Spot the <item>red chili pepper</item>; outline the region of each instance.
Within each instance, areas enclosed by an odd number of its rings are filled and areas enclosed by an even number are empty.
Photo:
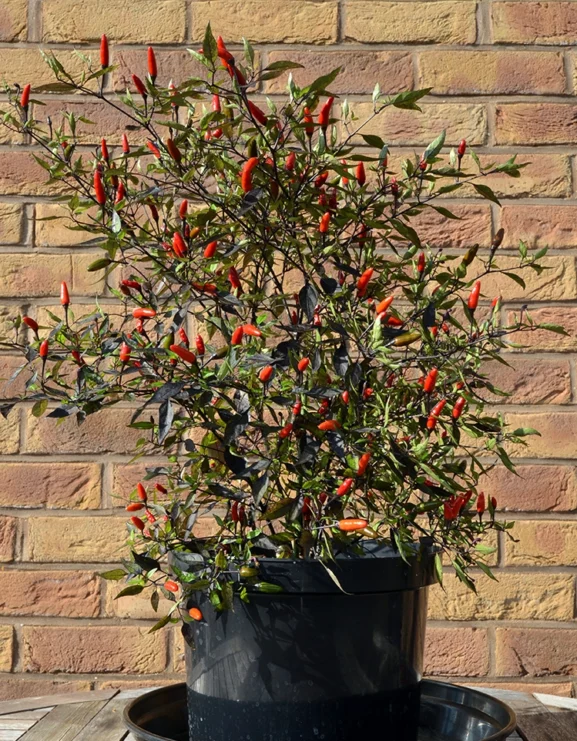
[[[69,293],[67,285],[64,280],[61,284],[60,297],[61,305],[67,308],[70,304],[70,300]]]
[[[197,354],[201,356],[205,354],[205,344],[203,338],[200,334],[198,334],[195,339],[195,344],[197,352]]]
[[[315,311],[313,317],[313,326],[317,327],[322,326],[322,321],[320,315],[317,311]]]
[[[157,63],[154,50],[152,47],[148,47],[147,55],[148,71],[151,80],[154,85],[155,81],[158,73],[157,67]]]
[[[302,408],[302,402],[298,399],[293,406],[292,408],[292,412],[294,416],[298,416],[301,412]]]
[[[133,310],[133,317],[136,319],[152,318],[156,316],[156,310],[149,308],[138,307]]]
[[[107,163],[109,160],[109,152],[106,140],[107,139],[103,138],[101,140],[101,147],[100,145],[102,159],[103,158]]]
[[[258,157],[251,157],[245,162],[241,171],[241,186],[242,190],[246,193],[252,191],[252,173],[254,169],[255,169],[259,162]]]
[[[175,344],[169,345],[169,349],[181,359],[186,362],[192,364],[196,364],[196,357],[194,353],[187,349]]]
[[[363,392],[363,399],[367,400],[369,398],[373,395],[374,391],[372,388],[368,387],[369,388],[365,388]]]
[[[182,159],[182,154],[176,145],[172,138],[166,138],[166,147],[168,152],[171,157],[175,162],[180,163]]]
[[[435,367],[428,372],[423,384],[423,388],[424,392],[430,394],[434,389],[436,384],[438,373],[438,371]]]
[[[328,210],[321,218],[319,226],[319,231],[322,235],[328,232],[331,218],[331,214]]]
[[[184,328],[183,327],[179,328],[178,333],[180,339],[183,344],[188,348],[190,343],[189,338]]]
[[[497,501],[495,497],[494,496],[490,498],[490,500],[492,509],[495,510],[497,509]]]
[[[107,37],[104,33],[101,37],[100,48],[100,58],[101,68],[107,68],[109,65],[109,46]]]
[[[135,281],[136,280],[122,279],[121,284],[127,287],[136,289],[140,289],[141,286],[139,282]]]
[[[188,613],[191,618],[196,621],[199,622],[203,620],[203,616],[202,613],[199,608],[195,607],[194,607],[190,609]]]
[[[367,452],[360,457],[357,472],[357,476],[362,476],[365,474],[373,453]]]
[[[188,200],[184,199],[183,200],[180,205],[179,210],[179,217],[184,220],[186,218],[188,209]]]
[[[459,513],[459,509],[457,506],[457,500],[452,496],[449,500],[445,501],[443,506],[444,508],[444,519],[447,521],[453,521],[457,517]]]
[[[164,588],[168,591],[172,593],[177,593],[179,590],[179,585],[175,582],[171,580],[167,580],[164,584]]]
[[[128,139],[126,133],[123,133],[122,138],[122,149],[124,154],[126,154],[130,153],[130,147]]]
[[[396,178],[392,176],[390,183],[391,194],[392,194],[395,200],[398,198],[399,192],[399,186]]]
[[[166,495],[168,492],[167,488],[162,485],[159,483],[155,483],[155,489],[160,493],[164,495]]]
[[[221,111],[221,103],[220,98],[218,94],[213,94],[212,99],[212,111],[220,113]]]
[[[459,157],[463,157],[466,152],[467,144],[465,139],[462,139],[458,147],[458,155]]]
[[[133,74],[132,77],[133,83],[138,93],[144,97],[147,97],[146,87],[141,79],[137,75]]]
[[[481,287],[480,281],[476,281],[468,299],[467,305],[470,311],[474,312],[476,310],[478,303]]]
[[[230,283],[232,290],[237,290],[242,293],[242,286],[238,272],[234,266],[230,266],[228,273],[228,279]]]
[[[363,162],[359,162],[359,164],[357,165],[355,173],[358,184],[362,187],[366,182],[366,174],[364,164]]]
[[[476,510],[480,517],[482,516],[485,511],[486,507],[485,495],[482,491],[478,496],[476,506]]]
[[[318,425],[318,429],[324,431],[334,431],[341,428],[340,424],[337,420],[332,419],[326,420],[322,422]]]
[[[49,346],[48,340],[43,340],[40,345],[39,349],[39,353],[40,357],[44,360],[46,360],[47,356],[48,356]]]
[[[279,432],[279,438],[284,439],[290,436],[291,433],[293,429],[293,424],[289,421]]]
[[[231,345],[241,345],[244,332],[243,327],[239,325],[234,331],[231,338]]]
[[[115,204],[119,204],[121,202],[125,199],[126,193],[125,187],[123,182],[121,181],[118,186],[115,199]]]
[[[352,532],[364,529],[368,526],[368,521],[363,519],[343,519],[338,522],[338,527],[340,531],[347,532]]]
[[[419,273],[423,273],[425,268],[426,260],[424,252],[421,252],[419,255],[417,265],[417,270]]]
[[[395,298],[391,296],[384,299],[377,305],[376,310],[376,314],[380,314],[387,311],[387,310],[392,304]]]
[[[328,179],[329,173],[328,171],[325,171],[318,175],[314,182],[315,187],[318,189],[322,188],[322,187]]]
[[[329,124],[331,109],[334,101],[334,97],[330,96],[320,110],[318,117],[318,122],[320,127],[325,131]]]
[[[182,258],[186,255],[187,251],[187,247],[182,236],[179,232],[174,232],[172,242],[172,248],[174,252],[177,257]]]
[[[297,368],[299,372],[304,373],[308,368],[310,364],[310,358],[306,357],[300,360],[297,365]]]
[[[291,152],[287,157],[285,161],[285,169],[290,172],[294,170],[296,162],[296,154],[295,152]]]
[[[251,101],[247,101],[248,108],[252,116],[256,121],[262,125],[266,125],[268,120],[266,114],[257,106]]]
[[[218,242],[216,241],[212,241],[206,246],[203,255],[204,253],[204,258],[208,259],[213,258],[215,254],[218,246]]]
[[[131,352],[131,348],[127,343],[123,342],[120,348],[119,358],[122,363],[126,363],[130,360]]]
[[[221,36],[218,36],[217,41],[217,54],[223,63],[228,64],[234,64],[234,57],[227,49],[223,40]]]
[[[338,488],[335,494],[340,497],[345,496],[349,492],[352,487],[354,483],[354,478],[346,478],[343,482]]]
[[[350,394],[348,390],[346,390],[342,392],[341,397],[342,400],[347,406],[350,400]]]
[[[146,145],[155,158],[160,159],[161,155],[160,151],[156,145],[152,142],[147,140]]]
[[[99,170],[94,171],[94,188],[95,196],[97,203],[101,206],[105,204],[106,200],[106,194],[103,183],[101,174]]]
[[[445,405],[446,405],[447,401],[445,398],[436,404],[431,411],[426,423],[427,429],[432,430],[435,428],[438,418],[442,412]]]
[[[357,282],[357,293],[359,297],[363,297],[365,294],[369,283],[371,279],[374,272],[374,268],[367,268],[359,278]]]
[[[466,399],[463,397],[459,397],[455,403],[452,412],[452,416],[454,420],[458,420],[461,415],[466,403]]]
[[[138,511],[144,508],[144,504],[141,502],[132,502],[127,505],[125,509],[129,512],[133,512]]]
[[[138,517],[134,516],[130,518],[131,523],[139,530],[142,532],[144,530],[145,526],[144,522]]]
[[[262,337],[262,333],[260,329],[254,325],[250,324],[245,324],[243,327],[244,336],[245,335],[259,338]]]
[[[217,289],[216,285],[212,283],[204,283],[204,284],[193,282],[192,285],[197,291],[204,293],[215,293]]]
[[[36,335],[38,332],[39,326],[35,320],[27,316],[24,316],[22,320],[24,324],[34,331]]]
[[[148,205],[147,203],[149,210],[150,210],[152,219],[158,224],[159,220],[159,213],[157,208],[154,204],[150,203]]]
[[[146,502],[147,500],[147,493],[145,488],[142,483],[139,482],[137,485],[137,495],[139,499],[140,500]]]
[[[263,367],[259,374],[259,380],[263,383],[268,383],[274,375],[274,367],[270,365]]]
[[[314,126],[313,117],[311,113],[309,108],[305,107],[303,115],[303,124],[304,122],[306,136],[310,138],[313,136],[314,130]]]

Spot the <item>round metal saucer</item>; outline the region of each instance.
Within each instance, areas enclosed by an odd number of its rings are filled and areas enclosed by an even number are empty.
[[[468,688],[424,679],[421,686],[421,703],[419,741],[505,741],[515,729],[516,721],[514,712],[504,703],[484,693]],[[186,684],[181,683],[154,690],[139,697],[125,707],[124,718],[127,727],[137,741],[189,741],[187,725]]]

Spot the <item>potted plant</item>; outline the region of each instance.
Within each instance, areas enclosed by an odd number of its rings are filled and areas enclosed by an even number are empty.
[[[162,595],[170,606],[152,630],[182,619],[187,648],[191,737],[214,741],[231,738],[350,739],[388,727],[396,741],[416,741],[428,585],[443,576],[443,559],[472,590],[479,570],[491,576],[484,537],[491,530],[510,532],[511,524],[495,518],[496,503],[479,492],[480,477],[498,461],[512,469],[507,449],[534,430],[511,430],[485,403],[498,392],[483,371],[515,332],[536,328],[526,311],[506,320],[499,298],[484,295],[484,278],[502,275],[522,284],[519,269],[539,271],[544,249],[532,255],[520,244],[517,269],[498,266],[499,231],[489,251],[445,252],[422,243],[412,219],[426,229],[429,214],[459,223],[442,198],[462,190],[498,203],[486,176],[518,177],[522,166],[514,161],[483,165],[463,142],[446,157],[442,133],[422,153],[391,166],[386,142],[370,132],[372,119],[391,106],[416,110],[427,89],[386,97],[375,87],[372,116],[361,123],[346,100],[337,102],[329,92],[338,70],[301,88],[289,75],[287,96],[258,101],[258,85],[301,65],[278,61],[259,72],[249,42],[240,61],[208,27],[201,52],[190,52],[207,74],[159,87],[154,50],[148,50],[148,78],[133,77],[134,90],[113,100],[103,94],[102,78],[111,71],[107,39],[103,37],[99,67],[86,58],[86,74],[74,79],[52,55],[46,55],[60,89],[92,96],[124,112],[128,126],[117,147],[103,141],[96,152],[81,147],[77,129],[88,122],[68,112],[59,123],[30,117],[30,86],[8,92],[14,109],[4,114],[4,125],[27,136],[76,229],[97,239],[103,252],[88,269],[106,277],[120,309],[115,315],[98,306],[90,316],[76,316],[65,283],[62,287],[62,313],[49,328],[26,316],[27,342],[5,337],[3,347],[22,349],[32,374],[26,388],[35,410],[68,425],[124,400],[135,407],[131,426],[142,430],[135,457],[162,452],[167,465],[151,468],[128,501],[130,557],[104,578],[127,581],[120,595],[135,595],[148,588],[155,611]]]

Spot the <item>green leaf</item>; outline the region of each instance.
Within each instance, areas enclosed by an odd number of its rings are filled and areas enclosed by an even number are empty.
[[[118,581],[124,578],[128,574],[122,569],[114,569],[109,571],[98,574],[102,578],[113,581]]]
[[[443,567],[442,558],[440,554],[436,552],[434,560],[435,572],[438,583],[441,585],[443,584]]]
[[[45,412],[47,408],[48,404],[48,399],[43,399],[36,402],[35,403],[32,408],[32,415],[35,417],[41,417]]]
[[[161,629],[166,626],[170,621],[171,623],[171,615],[167,615],[162,618],[147,632],[152,633],[153,633]]]
[[[488,186],[477,183],[473,183],[474,189],[484,198],[498,205],[501,205],[500,202],[492,190]]]
[[[495,581],[498,581],[494,574],[492,572],[490,568],[484,563],[480,561],[478,561],[477,563],[476,561],[476,566],[482,570],[488,577]]]
[[[361,134],[362,138],[369,146],[380,149],[380,150],[384,148],[385,144],[383,140],[378,136],[370,134]]]
[[[134,584],[126,587],[117,594],[114,598],[116,600],[126,596],[132,596],[140,594],[144,590],[144,586],[138,584]]]
[[[550,323],[541,323],[535,326],[540,329],[544,329],[558,334],[568,336],[568,332],[562,326]]]
[[[533,428],[527,427],[522,427],[514,430],[511,434],[517,437],[531,436],[532,435],[541,436],[540,432]]]
[[[427,88],[421,90],[401,92],[390,100],[390,104],[397,108],[421,111],[421,108],[417,105],[417,101],[429,94],[433,88]]]
[[[205,32],[203,43],[203,54],[205,58],[211,61],[215,60],[217,56],[217,46],[216,41],[212,32],[210,23],[208,23]]]
[[[444,145],[445,142],[446,132],[444,131],[427,146],[423,155],[423,160],[428,161],[436,157]]]
[[[502,273],[516,283],[524,289],[526,288],[526,285],[524,280],[518,275],[514,273],[506,272]]]

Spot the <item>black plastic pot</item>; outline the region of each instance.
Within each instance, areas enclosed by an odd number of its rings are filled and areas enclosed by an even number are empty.
[[[416,741],[427,603],[427,587],[434,582],[432,553],[420,549],[405,563],[393,549],[377,548],[370,542],[363,557],[339,557],[331,569],[341,588],[320,562],[263,559],[259,562],[261,579],[284,586],[282,595],[252,593],[248,604],[235,599],[234,610],[217,615],[208,605],[201,605],[206,622],[185,626],[190,738],[214,741],[349,741],[376,737],[393,741]]]

